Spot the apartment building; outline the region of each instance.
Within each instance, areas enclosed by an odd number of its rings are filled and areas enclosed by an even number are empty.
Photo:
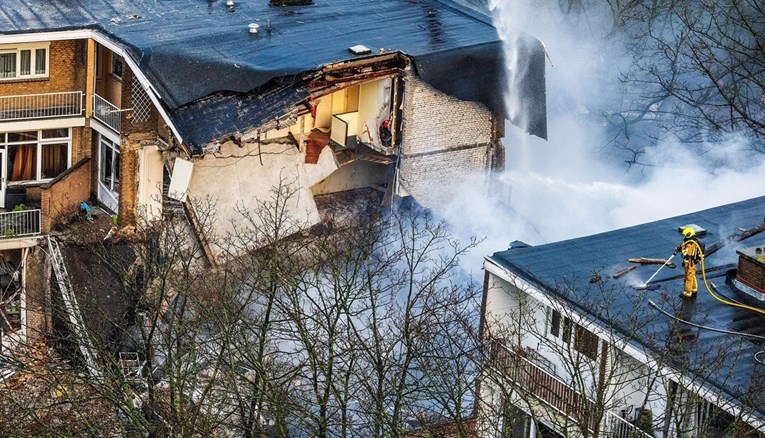
[[[313,197],[363,187],[378,189],[385,204],[397,197],[411,196],[426,207],[445,202],[449,190],[433,190],[434,185],[448,188],[475,172],[486,174],[503,165],[504,94],[508,87],[523,97],[530,133],[545,137],[544,52],[539,40],[519,34],[519,64],[506,66],[501,42],[489,16],[459,2],[436,0],[413,2],[314,1],[301,3],[164,1],[130,2],[80,0],[69,7],[58,7],[45,0],[21,0],[12,13],[0,16],[0,209],[0,247],[9,279],[0,282],[7,285],[4,340],[34,324],[42,334],[51,327],[47,253],[38,245],[51,230],[64,226],[77,216],[83,201],[99,204],[120,226],[144,226],[163,218],[163,200],[181,201],[192,239],[204,246],[209,264],[237,255],[215,244],[217,239],[249,229],[241,210],[255,208],[272,198],[275,188],[289,186],[291,195],[285,209],[290,232],[305,230],[322,220]],[[197,225],[195,207],[201,200],[213,200],[217,216],[206,229]],[[507,68],[518,68],[518,74],[508,75]]]
[[[479,436],[544,437],[760,437],[765,430],[765,412],[762,396],[765,385],[765,320],[764,299],[765,258],[761,257],[765,243],[765,197],[591,236],[537,246],[514,242],[508,250],[498,252],[485,259],[486,279],[482,318],[482,333],[489,358],[482,372],[478,408]],[[696,229],[706,257],[700,270],[698,298],[691,300],[679,297],[683,289],[683,271],[677,258],[662,268],[652,281],[646,283],[684,238],[679,231],[688,226]]]

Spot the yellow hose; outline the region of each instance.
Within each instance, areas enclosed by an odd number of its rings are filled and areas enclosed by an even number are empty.
[[[744,304],[737,303],[726,300],[716,295],[709,286],[707,281],[705,269],[704,258],[703,252],[699,245],[697,241],[691,241],[693,245],[695,245],[700,255],[702,275],[703,281],[706,289],[713,298],[722,303],[730,306],[737,307],[749,310],[765,315],[765,309],[762,309]]]

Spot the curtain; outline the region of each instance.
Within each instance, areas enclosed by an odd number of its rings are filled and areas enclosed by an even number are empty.
[[[42,179],[54,178],[66,169],[67,159],[67,153],[68,149],[67,144],[50,144],[48,145],[43,145],[41,161],[42,171]]]
[[[12,146],[15,150],[13,165],[11,176],[11,181],[19,181],[32,180],[36,179],[34,164],[36,160],[35,153],[36,144],[28,144],[26,145],[20,145]]]
[[[4,53],[0,55],[0,77],[5,78],[16,77],[16,53]]]

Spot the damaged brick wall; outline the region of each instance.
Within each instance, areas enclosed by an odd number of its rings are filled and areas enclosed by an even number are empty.
[[[91,191],[91,160],[86,157],[75,164],[66,171],[47,183],[41,186],[41,209],[43,213],[41,221],[42,233],[49,233],[60,220],[74,216],[79,212],[80,202],[89,200]]]
[[[120,147],[120,187],[118,213],[120,225],[132,225],[136,223],[139,185],[139,152],[142,147],[157,145],[158,141],[157,135],[159,114],[148,96],[130,69],[126,68],[122,78],[123,83],[121,100],[123,108],[130,108],[131,110],[122,113],[122,139]]]
[[[434,206],[449,200],[452,196],[449,188],[465,181],[472,175],[487,175],[488,171],[501,167],[505,152],[499,138],[501,120],[482,104],[460,100],[436,90],[410,73],[405,79],[405,88],[401,151],[399,166],[399,181],[405,190],[424,206]]]

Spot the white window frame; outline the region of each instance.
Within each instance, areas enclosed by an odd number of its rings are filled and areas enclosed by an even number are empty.
[[[118,196],[119,194],[119,190],[115,190],[115,175],[119,179],[119,170],[115,173],[115,164],[120,153],[120,144],[103,135],[101,135],[99,139],[98,161],[98,183],[112,194]],[[102,172],[106,171],[101,161],[104,160],[103,146],[111,150],[111,164],[110,168],[112,173],[109,185],[105,184],[102,180]]]
[[[48,78],[50,73],[50,42],[45,43],[37,43],[21,44],[13,46],[0,45],[0,54],[15,53],[16,57],[15,75],[10,77],[0,77],[0,81],[14,81],[26,79]],[[30,50],[30,70],[29,74],[21,75],[21,52],[24,50]],[[45,69],[44,73],[36,74],[37,49],[45,49]]]
[[[36,143],[36,172],[34,180],[14,181],[10,181],[10,177],[6,174],[6,180],[8,185],[22,185],[42,183],[50,181],[56,177],[42,179],[42,150],[45,145],[66,143],[67,147],[67,161],[65,171],[71,167],[72,163],[72,128],[52,128],[55,129],[67,129],[68,133],[66,137],[49,138],[45,139],[42,138],[42,130],[37,130],[37,141],[30,140],[26,141],[7,142],[7,135],[16,132],[32,132],[36,130],[21,131],[12,131],[0,133],[0,148],[5,150],[5,159],[8,160],[9,155],[8,150],[8,146],[29,144]],[[12,168],[9,162],[8,169]]]

